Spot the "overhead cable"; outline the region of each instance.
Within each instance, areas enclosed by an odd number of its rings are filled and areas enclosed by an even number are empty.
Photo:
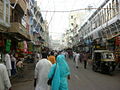
[[[48,28],[49,26],[52,21],[55,14],[55,13],[54,11],[53,13],[48,24]],[[55,12],[55,4],[54,0],[53,1],[54,6],[54,10]]]
[[[113,8],[81,8],[81,9],[74,9],[74,10],[41,10],[41,12],[60,12],[61,13],[63,12],[64,13],[64,12],[76,12],[76,11],[81,11],[81,10],[90,10],[90,9],[113,9]],[[115,9],[115,8],[114,9]]]

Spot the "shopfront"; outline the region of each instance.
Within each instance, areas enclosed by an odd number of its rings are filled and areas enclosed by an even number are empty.
[[[114,52],[114,54],[116,62],[120,62],[120,35],[118,36],[117,36],[109,40],[108,41],[108,45],[107,45],[109,50]]]

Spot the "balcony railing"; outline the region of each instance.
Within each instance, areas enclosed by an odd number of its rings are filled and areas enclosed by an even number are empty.
[[[11,23],[11,28],[10,26],[9,32],[17,33],[22,35],[24,37],[28,39],[30,39],[30,38],[29,34],[27,30],[24,26],[17,22],[13,22],[15,23]]]
[[[27,5],[26,0],[10,0],[11,4],[15,4],[17,1],[17,5],[19,5],[22,9],[24,11],[24,13],[27,7]]]

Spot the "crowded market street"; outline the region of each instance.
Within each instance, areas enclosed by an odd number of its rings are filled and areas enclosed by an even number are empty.
[[[120,90],[120,0],[0,0],[0,90]]]
[[[91,66],[91,64],[88,65],[86,70],[83,68],[83,64],[79,64],[79,68],[77,69],[76,69],[74,64],[72,60],[68,60],[69,65],[70,67],[71,75],[71,79],[69,81],[69,90],[120,90],[120,84],[119,86],[120,80],[120,71],[118,70],[116,70],[112,75],[104,74],[100,74],[102,73],[92,71]],[[34,65],[32,64],[26,64],[26,66],[24,66],[28,69],[25,69],[24,73],[24,78],[17,79],[13,81],[13,90],[34,90],[33,82],[34,80],[33,81],[34,73],[34,69],[30,67]]]

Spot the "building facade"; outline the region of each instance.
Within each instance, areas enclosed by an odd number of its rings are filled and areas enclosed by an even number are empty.
[[[2,57],[4,57],[4,53],[9,53],[14,54],[16,58],[23,58],[24,54],[31,54],[35,52],[35,51],[40,52],[41,52],[41,49],[44,45],[45,40],[49,33],[44,31],[47,30],[47,24],[44,25],[44,21],[39,7],[38,6],[36,1],[34,0],[0,0],[0,59],[3,60]],[[48,36],[47,38],[46,42],[48,41]],[[43,38],[44,36],[45,38]],[[46,46],[48,46],[47,44]]]
[[[120,58],[120,43],[119,45],[120,37],[120,7],[119,9],[120,5],[120,0],[105,0],[100,6],[88,19],[81,27],[79,30],[79,32],[78,37],[80,42],[78,43],[81,44],[81,43],[85,45],[85,48],[89,49],[86,51],[89,51],[90,47],[94,48],[91,45],[96,41],[98,45],[104,46],[105,44],[106,48],[107,49],[108,49],[114,52],[115,57],[117,60],[119,56]]]

